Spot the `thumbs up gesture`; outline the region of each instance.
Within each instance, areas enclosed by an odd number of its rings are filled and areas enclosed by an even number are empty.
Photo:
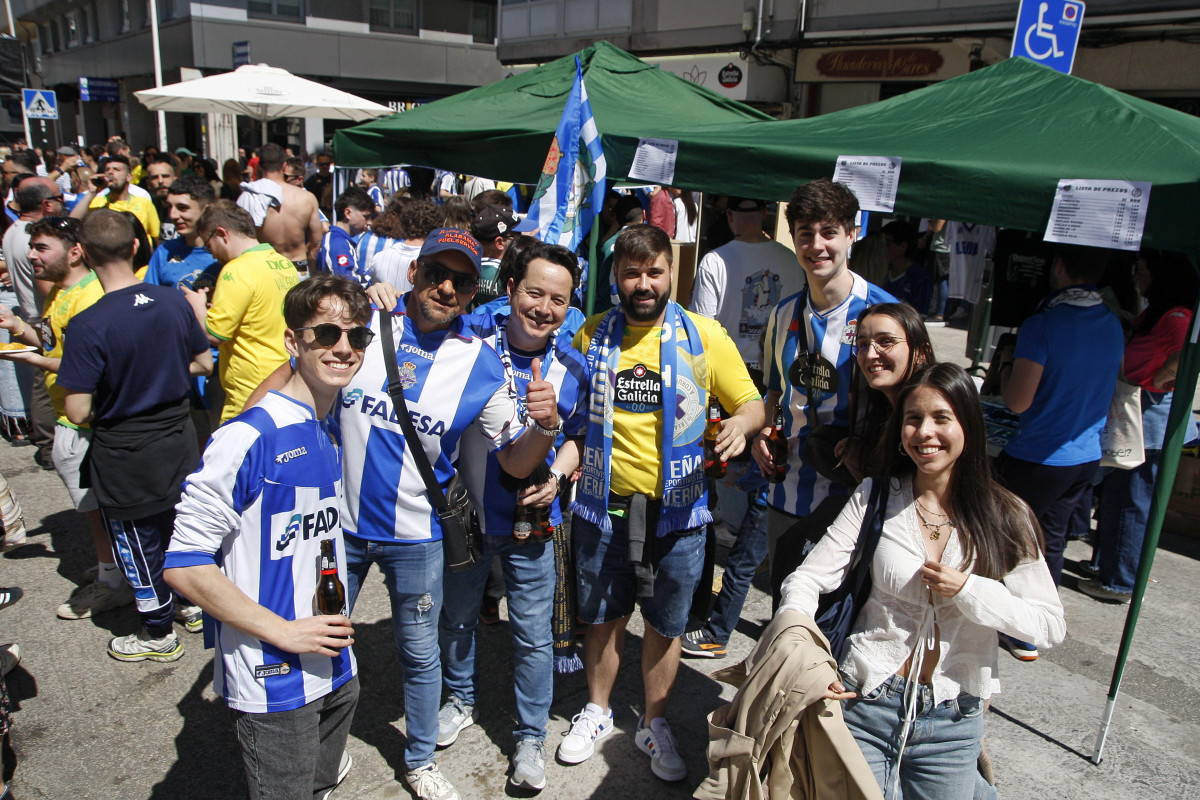
[[[557,428],[559,424],[559,419],[554,388],[550,383],[542,379],[540,359],[535,358],[531,365],[532,379],[526,386],[526,415],[544,429],[549,430]]]

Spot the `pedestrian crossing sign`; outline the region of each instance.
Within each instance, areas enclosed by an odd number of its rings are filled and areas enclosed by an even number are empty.
[[[43,89],[26,89],[22,89],[24,114],[27,119],[52,120],[58,120],[58,111],[55,91]]]

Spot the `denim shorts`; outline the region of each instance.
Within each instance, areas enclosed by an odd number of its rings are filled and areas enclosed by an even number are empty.
[[[578,592],[578,617],[584,624],[598,624],[622,618],[632,613],[637,599],[645,622],[663,637],[672,638],[682,636],[685,631],[694,593],[704,567],[706,539],[703,526],[678,531],[656,539],[653,562],[657,570],[653,597],[637,598],[634,571],[628,560],[625,518],[609,514],[614,532],[606,535],[595,525],[577,516],[573,517],[572,530],[575,554]]]

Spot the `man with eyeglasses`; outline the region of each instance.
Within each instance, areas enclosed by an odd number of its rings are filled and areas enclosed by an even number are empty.
[[[241,412],[254,389],[278,367],[290,359],[284,345],[285,321],[280,312],[286,292],[300,280],[292,263],[268,245],[258,242],[250,214],[226,200],[218,200],[207,207],[197,222],[197,237],[222,266],[209,306],[206,293],[180,287],[212,342],[219,347],[219,377],[226,396],[219,422],[224,423]]]
[[[420,800],[457,800],[460,796],[435,763],[441,689],[438,625],[443,596],[443,531],[388,397],[384,348],[379,337],[366,350],[362,369],[342,391],[334,412],[344,449],[345,499],[341,514],[348,564],[348,599],[351,610],[372,562],[384,572],[391,599],[393,629],[404,677],[406,728],[406,781]],[[431,232],[408,274],[413,286],[389,318],[396,344],[395,358],[409,413],[439,483],[445,486],[450,480],[465,436],[483,436],[506,473],[524,479],[542,462],[561,427],[554,390],[545,380],[530,380],[524,396],[527,424],[522,423],[500,356],[460,318],[473,297],[478,279],[480,244],[464,230],[440,229]],[[278,386],[289,372],[283,368],[268,382]]]
[[[341,276],[319,275],[292,288],[284,299],[285,345],[296,365],[287,382],[215,432],[198,471],[189,477],[180,502],[163,575],[169,584],[198,602],[215,622],[214,690],[223,696],[232,713],[251,797],[325,797],[345,776],[352,763],[345,746],[359,694],[349,612],[316,613],[313,602],[320,574],[334,568],[344,585],[347,573],[341,521],[342,463],[329,413],[338,395],[359,369],[372,332],[365,327],[371,317],[370,301],[356,282]],[[332,542],[337,564],[320,564],[322,544]],[[267,527],[267,519],[284,521]]]
[[[897,302],[893,296],[850,271],[848,257],[857,233],[858,200],[846,185],[819,178],[794,190],[785,211],[797,258],[807,277],[806,289],[781,301],[771,313],[765,327],[763,365],[768,392],[766,400],[767,420],[771,420],[778,405],[784,407],[784,434],[788,441],[788,468],[783,481],[768,488],[767,540],[773,578],[795,567],[816,541],[789,543],[789,558],[776,562],[776,550],[781,538],[794,524],[818,512],[835,515],[852,488],[832,482],[802,458],[806,441],[817,425],[849,426],[849,395],[858,315],[868,306],[883,302]],[[766,475],[773,468],[767,440],[772,428],[767,427],[756,437],[752,453]],[[825,529],[818,526],[809,532],[818,539]]]
[[[242,183],[243,192],[238,198],[237,205],[249,212],[256,228],[258,240],[271,245],[278,253],[292,262],[301,278],[310,273],[310,259],[314,257],[325,230],[320,218],[315,196],[285,179],[285,156],[283,148],[271,142],[261,147],[259,162],[263,177],[251,183]]]
[[[41,320],[44,296],[35,279],[35,271],[28,257],[30,241],[28,226],[47,216],[62,216],[65,210],[62,191],[51,179],[39,177],[26,177],[21,179],[13,195],[19,211],[19,219],[6,230],[1,244],[7,265],[9,277],[17,298],[19,316],[28,323]],[[32,402],[28,412],[30,423],[30,437],[37,448],[34,460],[45,470],[53,470],[52,453],[56,415],[47,392],[43,373],[24,365],[17,365],[18,380],[32,386]]]

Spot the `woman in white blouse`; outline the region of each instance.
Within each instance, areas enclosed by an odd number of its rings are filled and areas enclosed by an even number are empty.
[[[872,590],[857,618],[840,671],[844,681],[831,683],[827,697],[845,701],[844,716],[886,795],[893,798],[897,784],[903,797],[969,800],[974,791],[985,700],[998,691],[996,630],[1047,648],[1066,636],[1063,610],[1042,554],[1041,530],[1026,504],[993,481],[987,459],[984,420],[975,386],[961,367],[943,362],[920,372],[900,393],[886,432],[888,461],[878,480],[890,481],[882,537],[871,564]],[[820,594],[834,590],[845,577],[870,497],[872,480],[864,483],[802,565],[783,582],[781,610],[792,609],[813,617]]]

